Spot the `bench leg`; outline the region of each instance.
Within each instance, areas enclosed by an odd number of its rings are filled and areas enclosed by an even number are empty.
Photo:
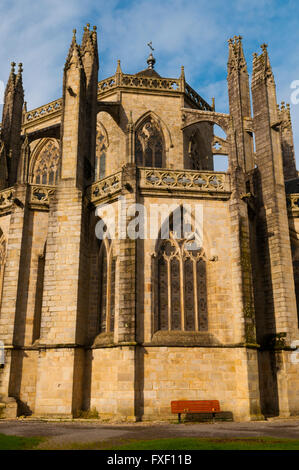
[[[215,425],[215,413],[212,413],[213,420],[212,421]]]
[[[181,413],[178,413],[178,422],[181,423]]]

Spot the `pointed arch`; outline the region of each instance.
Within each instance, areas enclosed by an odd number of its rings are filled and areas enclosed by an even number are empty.
[[[6,240],[1,228],[0,229],[0,305],[1,307],[2,295],[3,287],[4,273],[6,261],[6,251],[7,247]]]
[[[34,312],[33,328],[32,339],[32,344],[40,338],[41,322],[42,304],[44,285],[45,263],[47,242],[45,242],[44,247],[42,252],[38,254],[37,265],[36,289]]]
[[[199,331],[207,331],[208,327],[207,296],[207,257],[204,249],[199,243],[196,247],[190,244],[191,240],[184,234],[182,226],[179,230],[180,235],[176,236],[173,224],[170,221],[170,233],[168,239],[161,239],[161,233],[163,229],[161,225],[160,235],[156,243],[154,270],[152,277],[155,283],[154,290],[156,299],[154,303],[155,307],[154,317],[154,324],[158,330]]]
[[[168,128],[162,119],[152,111],[148,111],[138,118],[134,126],[135,132],[134,145],[135,161],[139,166],[156,167],[160,168],[162,167],[166,167],[168,149],[173,146],[170,133]]]
[[[96,142],[96,159],[95,180],[98,181],[106,176],[106,166],[107,150],[109,146],[109,142],[108,133],[106,129],[102,123],[98,121],[97,123]]]
[[[205,170],[213,170],[213,155],[212,151],[213,135],[213,126],[211,123],[204,122],[192,125],[184,129],[183,133],[184,145],[184,166],[189,169],[198,171]]]
[[[169,128],[165,122],[158,114],[153,111],[149,110],[151,111],[148,111],[143,114],[135,121],[134,126],[135,129],[139,128],[141,124],[145,121],[150,118],[154,119],[159,125],[162,131],[165,143],[165,149],[167,153],[171,147],[172,149],[173,145],[171,134]]]
[[[41,139],[41,140],[34,150],[30,162],[29,174],[31,183],[39,184],[52,185],[56,185],[58,181],[60,174],[60,169],[61,161],[59,144],[57,139],[51,138]]]
[[[299,326],[299,238],[297,234],[297,233],[292,232],[290,237],[291,245],[292,256],[293,268],[294,281],[295,289],[296,300],[297,312],[297,316],[298,328]]]
[[[99,253],[99,266],[100,280],[99,287],[100,291],[99,300],[99,307],[100,313],[99,317],[100,329],[100,333],[109,333],[114,331],[115,315],[115,288],[116,266],[116,258],[113,254],[113,244],[108,238],[104,238],[101,243]]]

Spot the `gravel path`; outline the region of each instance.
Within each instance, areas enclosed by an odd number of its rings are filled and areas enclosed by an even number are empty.
[[[240,423],[233,422],[199,423],[173,424],[165,423],[103,424],[96,422],[77,421],[61,422],[34,420],[0,420],[0,433],[11,435],[30,437],[35,436],[43,436],[49,438],[48,443],[58,444],[62,445],[70,443],[89,443],[105,441],[116,441],[122,439],[150,439],[180,437],[220,437],[224,438],[241,437],[253,437],[264,436],[280,438],[290,438],[299,439],[299,419],[285,419]]]

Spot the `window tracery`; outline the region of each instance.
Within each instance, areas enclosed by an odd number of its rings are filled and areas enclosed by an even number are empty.
[[[102,125],[98,125],[97,129],[96,140],[96,180],[103,179],[106,175],[106,159],[108,144],[107,138],[107,134],[105,131],[104,127]]]
[[[176,239],[172,231],[168,240],[163,240],[159,248],[157,255],[157,274],[156,279],[158,306],[158,330],[202,331],[206,331],[208,326],[207,309],[206,266],[206,261],[204,250],[200,248],[193,250],[188,249],[189,239]]]
[[[148,167],[154,167],[161,168],[162,166],[164,150],[164,146],[163,135],[159,125],[153,118],[149,118],[136,130],[135,137],[135,160],[137,165]]]
[[[100,331],[101,333],[114,331],[115,305],[115,287],[116,265],[116,258],[112,254],[112,245],[108,243],[106,238],[102,243],[99,256],[100,282]]]
[[[5,238],[0,228],[1,237],[0,235],[0,306],[1,304],[2,296],[3,284],[4,272],[6,260],[6,243]]]
[[[60,155],[59,147],[57,143],[53,140],[48,140],[42,148],[38,154],[35,160],[32,175],[32,183],[38,184],[49,185],[56,185],[59,177]]]

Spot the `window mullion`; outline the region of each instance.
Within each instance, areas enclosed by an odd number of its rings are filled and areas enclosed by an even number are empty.
[[[197,281],[197,261],[195,260],[193,260],[193,276],[194,290],[193,288],[194,296],[194,305],[195,325],[195,331],[199,331],[199,327],[198,308],[198,300]]]
[[[167,259],[167,275],[168,293],[168,329],[170,332],[172,328],[171,315],[171,307],[172,303],[171,292],[171,266],[170,259]]]
[[[181,255],[179,259],[180,273],[180,296],[181,316],[181,330],[184,331],[185,331],[185,304],[184,299],[185,295],[184,288],[184,269],[183,263],[184,265],[184,260],[182,256]]]

